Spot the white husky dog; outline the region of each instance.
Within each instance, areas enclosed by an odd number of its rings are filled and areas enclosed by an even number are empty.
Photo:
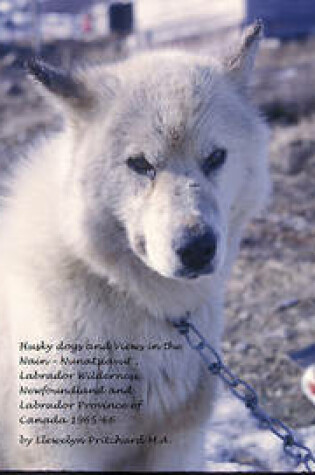
[[[218,350],[221,336],[224,286],[237,252],[243,227],[262,205],[268,192],[267,127],[248,98],[248,84],[263,26],[258,21],[248,29],[235,53],[221,62],[179,51],[144,52],[123,62],[69,74],[37,61],[30,62],[29,68],[38,85],[65,113],[65,127],[61,133],[40,143],[18,167],[11,179],[1,215],[0,247],[1,265],[0,293],[2,334],[1,355],[1,469],[139,470],[201,470],[204,462],[204,433],[215,397],[216,377],[208,374],[206,367],[167,320],[190,313],[190,318]],[[121,360],[129,359],[124,371],[135,378],[129,383],[80,378],[87,367],[83,359],[92,358],[113,358],[106,371],[122,373]],[[102,404],[110,400],[118,405],[107,412]],[[69,356],[79,358],[72,366],[61,359]],[[126,346],[112,350],[113,341]],[[57,353],[56,346],[62,342],[65,348]],[[79,394],[76,388],[84,386],[85,395]],[[115,399],[108,396],[116,391]]]

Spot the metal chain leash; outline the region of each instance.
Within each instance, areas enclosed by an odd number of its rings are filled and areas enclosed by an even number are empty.
[[[315,456],[309,448],[297,440],[292,430],[279,420],[271,417],[260,407],[257,393],[250,385],[236,375],[225,365],[217,352],[201,334],[192,322],[188,321],[190,314],[188,313],[186,317],[168,319],[173,326],[184,336],[189,346],[198,353],[207,366],[210,373],[219,377],[229,388],[234,395],[245,404],[255,418],[261,423],[262,427],[268,429],[280,439],[282,440],[284,452],[296,462],[296,467],[303,463],[307,472],[312,472],[311,463],[315,464]]]

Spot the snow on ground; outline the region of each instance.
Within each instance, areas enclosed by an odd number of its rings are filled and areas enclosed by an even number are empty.
[[[281,440],[269,431],[260,427],[258,422],[254,419],[240,401],[225,394],[218,402],[213,418],[209,424],[206,441],[206,447],[207,461],[206,470],[210,472],[226,471],[231,472],[248,472],[299,471],[303,470],[303,464],[297,468],[291,458],[284,453]],[[295,432],[296,439],[314,449],[315,445],[315,425]],[[310,466],[315,471],[315,463]]]

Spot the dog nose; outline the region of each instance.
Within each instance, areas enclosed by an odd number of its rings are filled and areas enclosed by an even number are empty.
[[[201,235],[191,237],[185,245],[177,250],[177,253],[186,269],[197,272],[205,268],[213,259],[215,255],[217,246],[217,240],[215,235],[211,228],[207,228]]]

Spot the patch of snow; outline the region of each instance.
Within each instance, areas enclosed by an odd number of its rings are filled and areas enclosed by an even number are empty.
[[[302,471],[303,465],[297,468],[293,460],[284,453],[281,440],[268,430],[259,428],[259,422],[255,420],[241,402],[229,395],[223,395],[216,407],[214,416],[209,424],[206,441],[206,447],[207,461],[206,470],[210,472],[227,471],[231,472],[288,471]],[[303,441],[311,450],[315,450],[315,426],[311,426],[294,432],[298,441]]]

